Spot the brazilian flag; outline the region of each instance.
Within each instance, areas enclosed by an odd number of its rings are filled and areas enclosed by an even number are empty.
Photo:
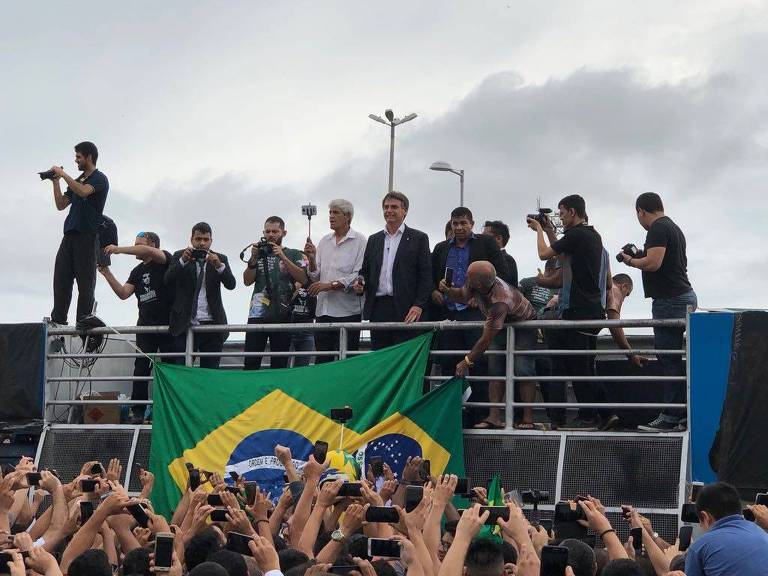
[[[152,497],[156,511],[168,515],[173,511],[187,482],[186,462],[206,471],[221,473],[226,480],[230,471],[235,471],[249,481],[255,481],[275,499],[282,491],[284,469],[273,454],[276,444],[290,447],[297,469],[307,461],[316,440],[328,441],[329,451],[338,449],[354,457],[356,466],[364,471],[371,456],[381,456],[399,477],[409,455],[430,459],[432,474],[464,472],[461,415],[461,400],[465,380],[454,379],[422,397],[423,376],[427,365],[432,334],[425,334],[396,346],[341,361],[293,369],[234,372],[161,364],[155,365],[154,386],[154,418],[150,462],[155,481]],[[343,427],[330,419],[330,409],[351,406],[355,416]]]

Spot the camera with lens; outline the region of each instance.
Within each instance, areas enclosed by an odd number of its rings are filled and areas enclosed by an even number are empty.
[[[273,248],[271,244],[265,239],[267,238],[262,237],[259,242],[255,244],[257,251],[257,258],[265,258],[273,254]]]
[[[617,262],[622,262],[623,260],[622,255],[625,254],[633,258],[641,258],[645,256],[645,252],[637,247],[636,245],[630,243],[623,246],[620,253],[616,255]]]
[[[42,172],[38,172],[39,175],[41,180],[53,180],[56,175],[53,169],[46,171]],[[60,166],[61,169],[64,166]]]
[[[541,490],[529,489],[521,492],[521,499],[524,504],[531,504],[536,506],[541,503],[545,502],[549,500],[549,492]]]
[[[553,212],[551,208],[543,208],[539,207],[536,214],[527,214],[526,219],[536,220],[544,227],[553,224],[549,215]]]

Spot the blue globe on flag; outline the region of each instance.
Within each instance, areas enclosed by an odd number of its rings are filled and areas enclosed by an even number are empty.
[[[366,472],[370,461],[370,457],[381,457],[384,463],[388,465],[395,475],[395,479],[400,479],[408,457],[423,457],[423,452],[419,443],[407,436],[396,433],[384,435],[373,440],[366,445],[364,452],[364,463]]]

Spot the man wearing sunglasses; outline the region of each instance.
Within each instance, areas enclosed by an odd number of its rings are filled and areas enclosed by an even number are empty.
[[[106,280],[116,295],[122,300],[128,299],[132,294],[136,296],[139,314],[137,326],[168,326],[173,291],[165,284],[164,277],[171,259],[170,253],[160,249],[160,240],[158,234],[143,231],[138,233],[133,246],[122,246],[108,245],[103,249],[106,255],[119,254],[133,255],[140,263],[132,270],[126,283],[122,284],[116,279],[108,266],[100,266],[98,270]],[[168,332],[161,333],[136,333],[136,347],[147,355],[156,352],[171,352],[173,340]],[[151,372],[151,361],[145,356],[137,356],[134,365],[134,377],[148,377]],[[136,400],[148,400],[148,382],[144,380],[134,380],[131,399]],[[131,411],[131,423],[140,423],[144,421],[145,405],[133,405]]]

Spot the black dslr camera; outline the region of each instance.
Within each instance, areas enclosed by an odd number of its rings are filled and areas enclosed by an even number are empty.
[[[273,254],[273,248],[271,244],[265,239],[267,238],[262,237],[259,242],[255,245],[258,251],[257,254],[257,258],[265,258]]]
[[[545,502],[549,500],[549,492],[547,491],[530,489],[521,492],[521,499],[524,504],[531,504],[538,507],[538,504]]]
[[[38,172],[39,175],[41,180],[53,180],[55,176],[56,176],[54,171],[52,170],[42,172]],[[60,166],[61,169],[64,166]]]
[[[555,510],[554,519],[556,523],[572,522],[576,522],[579,520],[586,520],[586,514],[577,501],[575,509],[571,507],[570,503],[566,501],[562,502],[558,502],[555,506]]]
[[[618,262],[623,262],[622,254],[626,254],[632,258],[641,258],[645,256],[645,252],[633,244],[630,243],[623,246],[620,253],[615,256]]]
[[[549,214],[553,213],[551,208],[543,208],[539,207],[536,214],[526,214],[526,221],[529,219],[538,221],[543,227],[545,227],[552,224]]]

